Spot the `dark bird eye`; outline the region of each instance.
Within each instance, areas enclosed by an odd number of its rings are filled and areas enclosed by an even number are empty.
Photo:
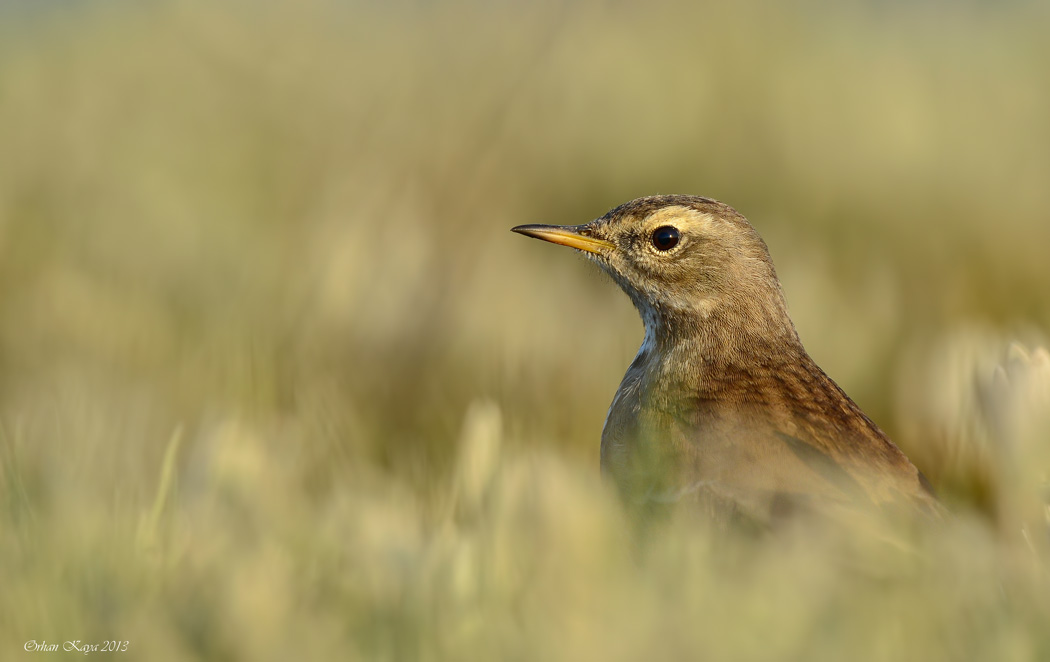
[[[677,228],[670,226],[663,226],[655,230],[652,235],[652,242],[655,248],[661,251],[666,251],[671,249],[677,245],[680,238],[680,234]]]

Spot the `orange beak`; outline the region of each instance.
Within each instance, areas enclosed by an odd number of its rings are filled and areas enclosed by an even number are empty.
[[[567,246],[590,253],[601,254],[615,248],[615,244],[583,234],[587,225],[569,226],[535,225],[522,225],[512,228],[513,232],[540,239],[557,244]]]

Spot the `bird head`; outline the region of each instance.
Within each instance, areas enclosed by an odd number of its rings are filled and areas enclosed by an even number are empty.
[[[672,195],[640,198],[620,206],[588,224],[573,226],[525,225],[512,228],[516,232],[580,250],[605,270],[633,300],[648,328],[666,326],[704,328],[717,321],[719,327],[738,327],[765,333],[781,330],[794,337],[794,328],[788,319],[781,289],[765,243],[743,215],[721,202],[696,196]]]

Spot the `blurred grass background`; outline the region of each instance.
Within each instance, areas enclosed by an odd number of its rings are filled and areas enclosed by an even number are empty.
[[[17,658],[26,641],[129,639],[129,659],[907,659],[1046,659],[1050,654],[1044,511],[1050,378],[1041,330],[1050,326],[1050,186],[1050,7],[1045,3],[673,2],[450,3],[109,1],[0,4],[0,659]],[[913,458],[961,515],[946,531],[919,537],[915,556],[879,553],[827,532],[773,545],[719,538],[701,526],[681,526],[658,537],[641,560],[630,552],[629,533],[597,479],[598,440],[607,405],[642,336],[628,299],[581,259],[507,232],[518,222],[581,223],[637,195],[671,192],[716,196],[747,215],[768,241],[803,341],[817,360]],[[844,567],[841,558],[863,559],[878,577]]]

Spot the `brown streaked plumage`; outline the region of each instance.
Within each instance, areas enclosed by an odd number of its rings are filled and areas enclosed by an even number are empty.
[[[860,503],[883,505],[911,503],[937,510],[929,485],[907,458],[807,354],[788,315],[780,284],[764,241],[744,217],[725,204],[698,196],[669,195],[641,198],[619,206],[594,222],[578,226],[525,225],[513,228],[514,232],[577,248],[602,267],[631,298],[645,323],[645,339],[612,401],[602,435],[601,466],[631,503],[697,501],[721,521],[741,517],[766,522],[790,511]]]

